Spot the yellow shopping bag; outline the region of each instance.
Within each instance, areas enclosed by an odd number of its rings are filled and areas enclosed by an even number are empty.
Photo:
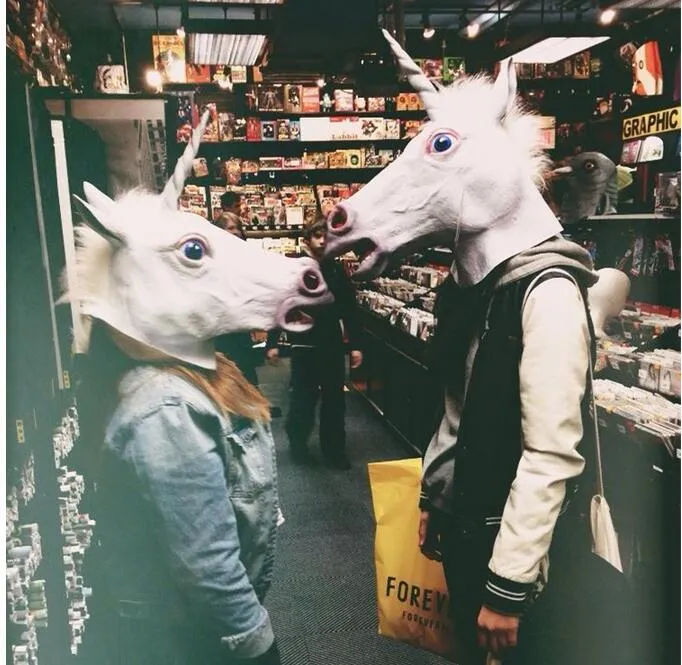
[[[418,548],[419,503],[421,469],[421,459],[417,458],[368,464],[376,526],[375,552],[379,629],[378,633],[454,659],[455,650],[448,610],[449,599],[441,563],[426,558]]]

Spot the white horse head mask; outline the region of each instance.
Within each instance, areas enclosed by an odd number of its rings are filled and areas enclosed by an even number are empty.
[[[228,332],[279,327],[292,331],[309,329],[313,320],[300,309],[326,303],[332,299],[316,262],[311,259],[290,259],[257,249],[213,225],[201,216],[177,211],[177,201],[205,126],[205,115],[161,196],[135,190],[114,201],[88,183],[84,184],[85,201],[76,197],[86,225],[76,228],[78,237],[76,280],[65,297],[79,302],[81,314],[86,321],[101,320],[120,337],[145,350],[144,357],[172,358],[197,366],[212,369],[216,366],[213,339]],[[75,340],[86,351],[87,340]],[[89,338],[89,324],[84,327]]]
[[[428,121],[418,136],[409,143],[402,155],[357,193],[336,207],[329,216],[328,253],[337,255],[354,247],[363,254],[357,277],[372,277],[384,270],[391,255],[447,237],[454,245],[453,272],[460,284],[477,284],[496,266],[512,256],[557,234],[562,228],[538,191],[544,164],[535,116],[521,112],[516,100],[516,71],[510,60],[504,62],[495,81],[479,75],[460,79],[447,88],[435,87],[394,39],[384,30],[385,36],[412,86],[419,92],[428,114]]]

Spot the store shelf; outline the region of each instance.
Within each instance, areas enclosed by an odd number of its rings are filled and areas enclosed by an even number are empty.
[[[399,111],[338,111],[309,113],[297,112],[261,111],[246,111],[247,116],[259,117],[266,120],[270,120],[280,118],[292,119],[314,117],[379,117],[391,119],[419,119],[426,116],[425,110]]]
[[[259,152],[270,146],[276,146],[280,148],[286,146],[291,149],[297,147],[302,151],[310,150],[321,151],[322,147],[336,149],[373,145],[383,149],[404,147],[412,138],[404,137],[403,138],[381,139],[362,138],[354,139],[297,140],[242,140],[201,142],[199,150],[218,151],[245,149],[249,147]],[[181,150],[188,144],[183,142],[176,143]]]
[[[377,168],[352,168],[348,169],[297,169],[263,170],[256,173],[242,173],[240,185],[255,184],[269,184],[282,182],[286,184],[332,184],[338,182],[350,183],[367,182],[382,170]],[[189,178],[186,183],[201,186],[220,186],[225,187],[226,183],[225,178],[212,178]]]
[[[564,233],[569,233],[575,230],[582,230],[593,227],[596,228],[605,228],[610,225],[647,224],[680,222],[680,216],[667,215],[652,213],[640,213],[638,214],[624,214],[602,215],[587,217],[585,220],[564,226]]]
[[[255,230],[246,230],[245,233],[247,238],[275,238],[294,237],[298,237],[302,235],[303,231],[302,229],[259,229]]]

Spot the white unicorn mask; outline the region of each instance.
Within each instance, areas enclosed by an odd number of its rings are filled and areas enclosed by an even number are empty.
[[[410,141],[402,155],[358,192],[335,208],[328,218],[327,252],[335,256],[355,247],[363,255],[356,276],[370,278],[385,270],[390,256],[448,236],[454,247],[453,274],[461,285],[477,284],[501,262],[559,233],[562,228],[537,189],[545,165],[535,117],[522,112],[517,104],[515,70],[511,61],[504,62],[494,83],[482,75],[460,79],[447,88],[435,87],[394,39],[384,30],[385,36],[412,86],[419,92],[430,119],[419,135]]]
[[[81,315],[86,318],[85,335],[89,337],[89,322],[94,319],[102,321],[130,346],[142,351],[142,357],[172,358],[197,366],[212,369],[216,366],[213,339],[228,332],[279,327],[293,332],[311,328],[312,319],[301,309],[330,302],[331,297],[316,262],[311,259],[289,259],[254,248],[195,214],[179,212],[175,206],[205,124],[205,116],[177,166],[173,177],[161,195],[132,191],[114,201],[88,183],[84,184],[86,202],[77,197],[87,226],[76,229],[78,239],[76,281],[65,298],[79,302]],[[88,342],[86,338],[75,342],[86,352]]]

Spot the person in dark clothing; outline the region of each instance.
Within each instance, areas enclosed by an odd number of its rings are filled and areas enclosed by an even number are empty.
[[[248,381],[255,386],[259,385],[256,367],[256,359],[250,332],[237,332],[218,337],[215,341],[216,351],[221,353],[234,362]],[[216,221],[216,225],[228,232],[244,240],[246,238],[241,219],[235,214],[231,212],[223,212]],[[231,191],[225,194],[233,194]]]
[[[311,462],[307,442],[314,426],[316,404],[321,392],[320,431],[320,444],[323,458],[332,467],[344,470],[350,469],[350,462],[346,454],[344,381],[345,377],[345,357],[344,330],[350,347],[350,364],[353,369],[359,367],[363,359],[362,353],[358,348],[358,326],[354,287],[340,264],[332,260],[322,260],[326,241],[327,225],[323,218],[306,228],[304,236],[306,253],[320,262],[322,273],[334,297],[334,303],[316,310],[314,327],[305,333],[289,334],[291,345],[291,403],[285,426],[293,461],[299,465]],[[269,361],[276,362],[278,355],[277,343],[280,331],[274,330],[268,334],[267,357]]]

